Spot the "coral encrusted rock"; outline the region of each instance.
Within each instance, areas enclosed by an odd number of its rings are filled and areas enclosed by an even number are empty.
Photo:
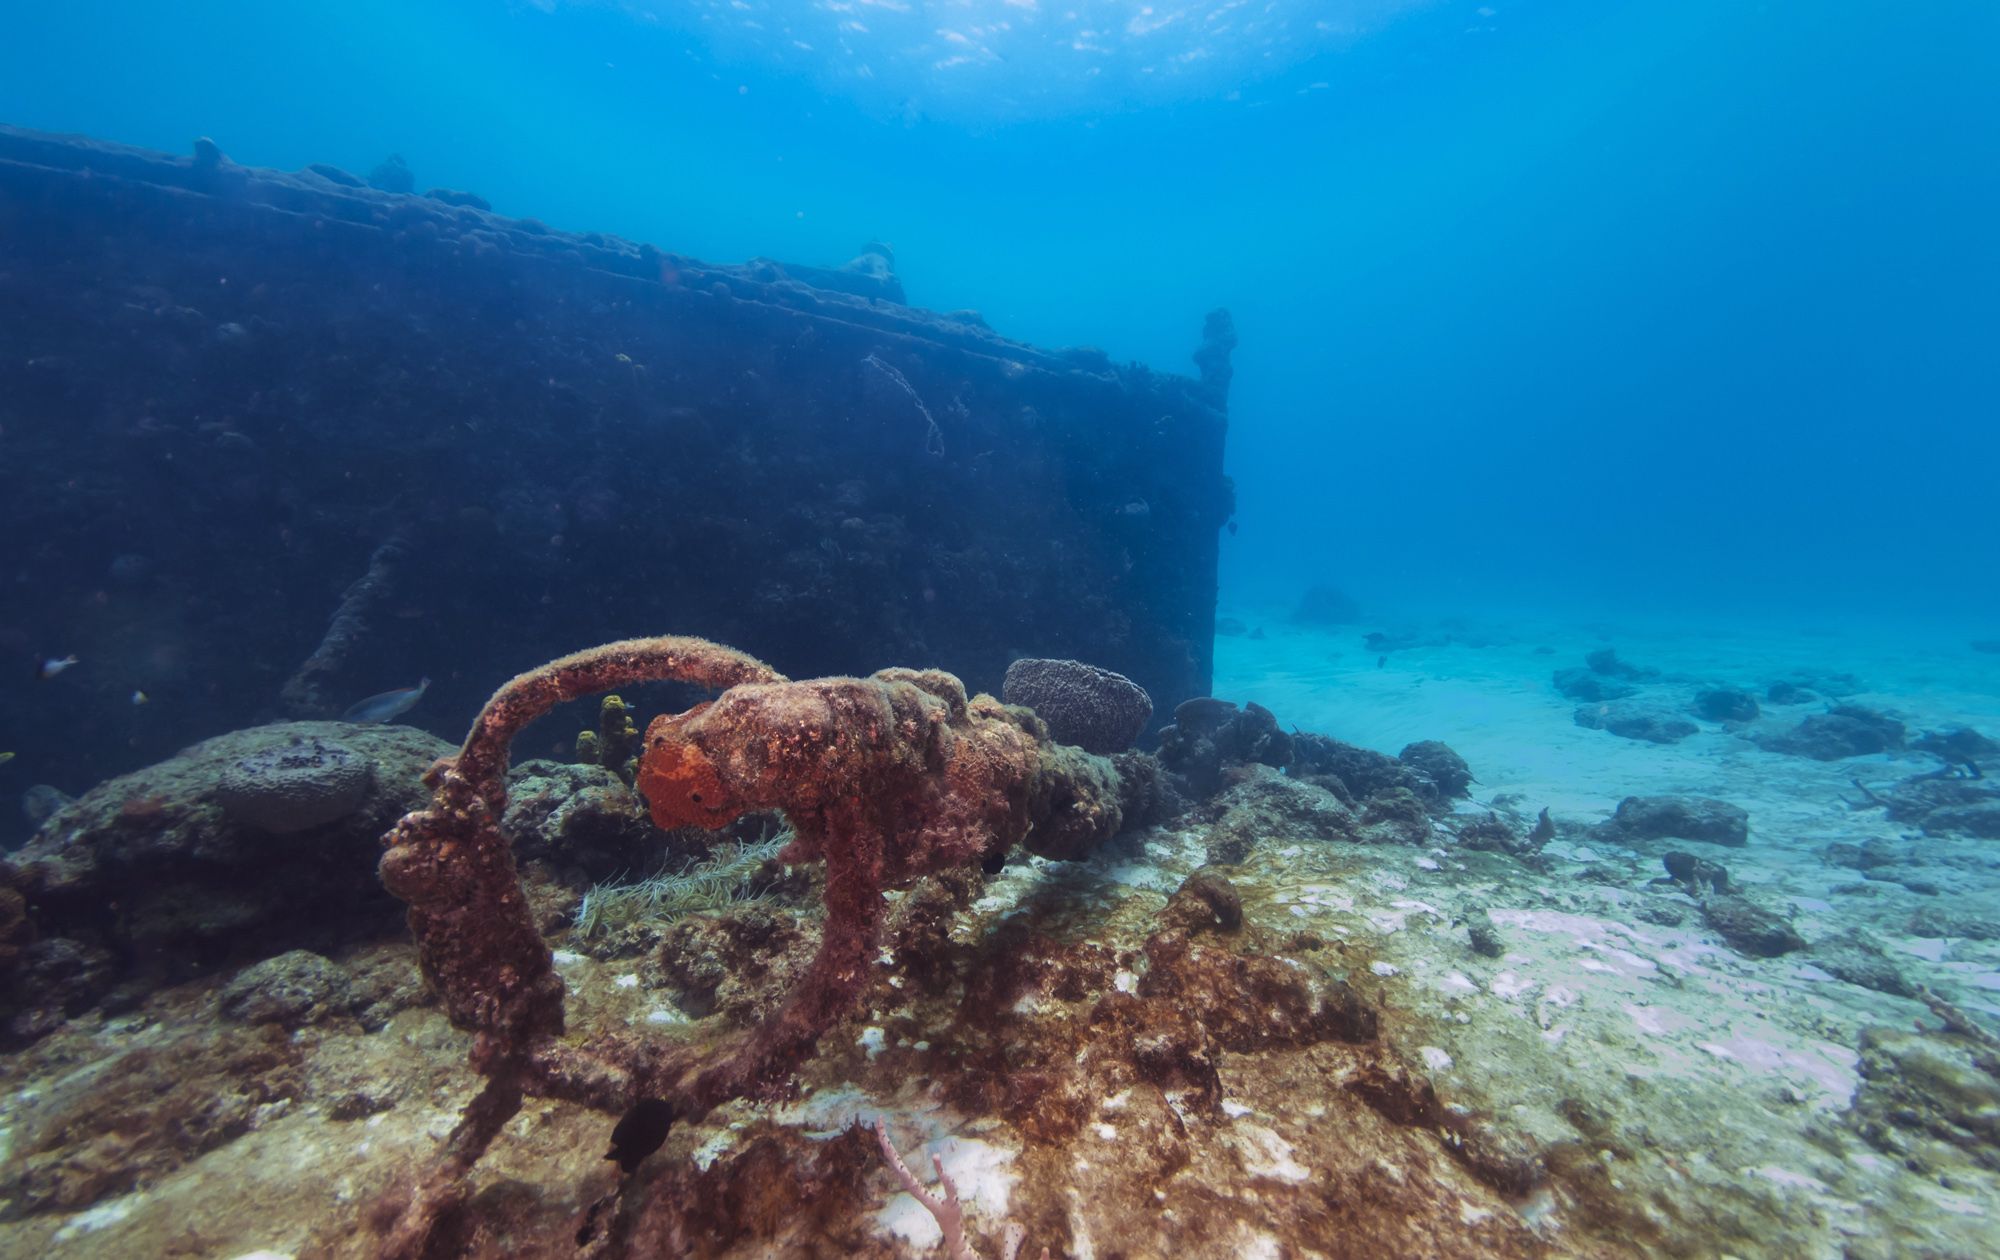
[[[1636,706],[1617,704],[1600,704],[1578,708],[1573,717],[1577,725],[1592,729],[1600,729],[1621,737],[1638,741],[1662,744],[1674,743],[1699,732],[1696,724],[1676,715]]]
[[[230,1019],[247,1024],[273,1023],[291,1027],[314,1023],[346,1010],[351,998],[350,982],[342,967],[325,957],[307,950],[292,950],[243,969],[221,992],[221,1012]]]
[[[1024,657],[1011,663],[1005,674],[1002,697],[1006,703],[1029,707],[1046,723],[1054,739],[1103,756],[1127,750],[1152,718],[1153,705],[1146,691],[1126,676],[1074,660]]]
[[[9,857],[7,880],[25,901],[27,929],[36,938],[21,957],[15,984],[0,986],[0,1024],[18,1041],[40,1036],[124,984],[128,995],[303,947],[323,952],[393,928],[399,909],[373,874],[382,832],[426,796],[422,775],[451,746],[410,726],[303,722],[272,725],[216,736],[155,765],[104,782],[46,820],[32,841]]]
[[[1722,894],[1707,898],[1702,904],[1704,922],[1738,952],[1752,957],[1773,958],[1803,947],[1807,944],[1788,922],[1780,916],[1738,895]]]
[[[1686,839],[1734,847],[1748,844],[1749,815],[1743,808],[1719,799],[1687,795],[1629,796],[1620,801],[1605,830],[1617,833],[1606,837],[1611,840]]]
[[[1760,737],[1755,741],[1765,750],[1826,761],[1885,752],[1903,748],[1907,729],[1901,721],[1862,707],[1844,705],[1835,707],[1827,713],[1808,716],[1792,730]]]
[[[1695,715],[1706,720],[1721,722],[1744,722],[1756,720],[1760,713],[1760,708],[1753,694],[1740,688],[1720,686],[1697,690],[1690,707]]]
[[[233,820],[276,834],[287,834],[326,825],[352,814],[368,799],[374,780],[374,762],[346,745],[318,737],[295,736],[287,743],[259,750],[223,768],[216,782],[215,795],[225,814]]]
[[[1446,744],[1435,740],[1423,740],[1406,745],[1399,754],[1398,760],[1427,774],[1445,798],[1460,798],[1468,795],[1470,786],[1475,780],[1466,761]]]

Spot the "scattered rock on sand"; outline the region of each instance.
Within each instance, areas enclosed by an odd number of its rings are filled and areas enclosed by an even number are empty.
[[[1523,834],[1496,814],[1489,813],[1483,816],[1467,819],[1458,826],[1456,833],[1459,848],[1505,853],[1518,857],[1525,857],[1538,852],[1546,841]]]
[[[2000,743],[1969,727],[1959,727],[1941,731],[1927,732],[1909,744],[1913,749],[1931,753],[1950,763],[1960,766],[1975,766],[1986,758],[2000,756]]]
[[[2000,919],[1983,918],[1937,906],[1928,906],[1913,912],[1906,929],[1913,936],[1931,938],[1961,937],[1968,940],[1981,941],[2000,940]]]
[[[1558,670],[1553,674],[1553,685],[1564,697],[1581,702],[1595,703],[1627,698],[1637,693],[1637,687],[1600,674],[1588,669],[1572,667]]]
[[[1922,828],[1927,835],[1955,832],[1982,839],[2000,839],[2000,799],[1937,809],[1924,818]]]
[[[1716,687],[1699,690],[1695,695],[1690,710],[1705,720],[1720,722],[1745,722],[1755,720],[1760,714],[1760,708],[1753,694],[1739,688],[1727,687]]]
[[[1574,717],[1576,724],[1590,729],[1600,729],[1619,736],[1638,741],[1662,744],[1674,743],[1698,732],[1696,724],[1682,717],[1656,710],[1625,705],[1607,704],[1582,707],[1576,710]]]
[[[1743,808],[1715,798],[1687,795],[1630,796],[1622,799],[1604,828],[1617,833],[1606,838],[1619,840],[1684,839],[1735,847],[1748,843],[1748,813]]]
[[[1837,706],[1828,713],[1808,716],[1790,731],[1759,737],[1756,742],[1764,749],[1824,761],[1884,752],[1903,748],[1907,730],[1901,721],[1859,706]]]
[[[1914,996],[1914,988],[1903,976],[1877,940],[1860,928],[1853,928],[1813,943],[1810,950],[1812,961],[1821,968],[1841,980],[1861,987],[1896,996]]]
[[[1602,675],[1634,681],[1648,681],[1659,677],[1659,670],[1651,668],[1635,666],[1621,660],[1614,649],[1606,648],[1593,651],[1586,655],[1586,664],[1590,669]]]
[[[1727,870],[1721,865],[1682,851],[1671,851],[1663,855],[1662,862],[1670,880],[1696,896],[1704,896],[1710,893],[1728,893],[1730,885]]]
[[[1770,958],[1804,947],[1806,943],[1787,920],[1739,895],[1724,894],[1708,897],[1702,904],[1704,922],[1734,949],[1748,956]]]

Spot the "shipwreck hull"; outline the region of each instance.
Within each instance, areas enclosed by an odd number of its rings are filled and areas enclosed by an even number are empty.
[[[756,263],[719,267],[595,234],[571,235],[434,196],[381,193],[328,168],[293,174],[241,168],[200,145],[191,159],[0,128],[0,485],[16,525],[0,642],[22,665],[0,673],[0,700],[36,738],[19,771],[73,791],[210,733],[270,718],[334,715],[356,698],[429,675],[435,683],[411,721],[453,732],[499,679],[585,642],[671,630],[734,642],[796,677],[866,670],[886,661],[942,667],[991,690],[1014,655],[1074,656],[1128,674],[1152,692],[1159,714],[1209,687],[1218,530],[1232,508],[1222,465],[1226,347],[1207,348],[1202,381],[1112,364],[1098,351],[1044,351],[997,336],[972,316],[945,317],[904,306],[894,279]],[[30,661],[72,654],[81,664],[44,681]]]

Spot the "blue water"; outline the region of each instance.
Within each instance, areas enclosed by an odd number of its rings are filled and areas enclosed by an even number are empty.
[[[208,133],[238,162],[292,168],[318,160],[365,172],[391,150],[407,155],[419,184],[473,188],[504,212],[629,236],[721,262],[756,256],[838,263],[871,237],[892,242],[913,303],[979,309],[1003,334],[1186,370],[1204,311],[1226,304],[1240,328],[1229,459],[1242,506],[1224,555],[1226,600],[1284,602],[1310,581],[1335,582],[1371,605],[1520,603],[1784,617],[1864,613],[1995,624],[2000,374],[2000,5],[1969,2],[1396,3],[1190,7],[1060,3],[648,5],[364,0],[288,5],[222,0],[191,6],[75,0],[12,9],[0,50],[0,120],[175,150]]]

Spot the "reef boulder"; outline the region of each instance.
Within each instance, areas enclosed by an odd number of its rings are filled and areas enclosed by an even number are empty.
[[[1451,799],[1465,796],[1473,779],[1469,766],[1458,754],[1439,741],[1421,741],[1406,746],[1398,758],[1317,733],[1302,733],[1290,738],[1294,749],[1287,773],[1321,785],[1347,801],[1356,802],[1399,789],[1412,794],[1428,811],[1448,813]]]
[[[1787,920],[1740,895],[1720,894],[1706,898],[1702,904],[1704,922],[1737,952],[1753,957],[1772,958],[1804,947],[1806,943]]]
[[[15,1040],[36,1036],[116,989],[136,999],[151,987],[293,949],[327,950],[370,934],[394,930],[398,910],[375,876],[381,836],[398,817],[428,800],[421,776],[451,745],[412,727],[303,722],[256,727],[203,741],[160,763],[102,783],[46,821],[29,843],[10,857],[8,880],[23,899],[35,944],[0,997],[0,1015]]]
[[[259,749],[223,767],[215,784],[215,798],[229,819],[275,834],[289,834],[324,826],[352,814],[367,801],[374,784],[375,762],[347,745],[328,738],[296,734],[284,743]]]
[[[1056,740],[1103,756],[1128,750],[1150,721],[1154,705],[1145,690],[1124,675],[1071,659],[1023,658],[1011,663],[1004,677],[1002,699],[1007,703],[1032,708]]]
[[[1224,785],[1232,771],[1255,764],[1284,768],[1294,760],[1295,740],[1281,729],[1274,714],[1252,701],[1243,706],[1213,697],[1196,697],[1176,706],[1173,722],[1161,729],[1159,759],[1179,780],[1179,786],[1196,799],[1211,796]]]
[[[1592,729],[1600,729],[1622,737],[1638,741],[1662,744],[1674,743],[1700,731],[1695,723],[1677,715],[1640,707],[1616,704],[1602,704],[1579,707],[1573,716],[1577,725]]]
[[[1437,740],[1423,740],[1406,745],[1398,755],[1398,760],[1428,776],[1441,796],[1448,798],[1462,798],[1469,795],[1469,788],[1475,780],[1467,762],[1449,746]]]
[[[1734,847],[1747,845],[1749,815],[1742,807],[1714,798],[1685,795],[1629,796],[1620,801],[1611,819],[1604,825],[1608,839],[1621,841],[1665,839],[1693,840]]]
[[[231,1020],[248,1024],[271,1023],[293,1028],[322,1021],[346,1010],[352,998],[348,975],[332,960],[307,950],[292,950],[247,967],[224,987],[220,996],[222,1013]]]
[[[1573,667],[1556,670],[1551,681],[1556,689],[1567,698],[1584,703],[1598,703],[1627,698],[1638,693],[1636,686],[1585,668]]]
[[[1761,737],[1756,742],[1765,750],[1827,761],[1897,750],[1904,746],[1907,730],[1901,721],[1859,706],[1835,706],[1829,713],[1808,716],[1791,730]]]
[[[1744,689],[1723,686],[1706,688],[1696,691],[1689,710],[1704,720],[1719,722],[1746,722],[1755,720],[1760,714],[1760,707],[1754,695]]]
[[[1937,809],[1924,818],[1922,825],[1926,834],[1959,833],[1982,839],[2000,839],[2000,800],[1990,799],[1967,804]]]

